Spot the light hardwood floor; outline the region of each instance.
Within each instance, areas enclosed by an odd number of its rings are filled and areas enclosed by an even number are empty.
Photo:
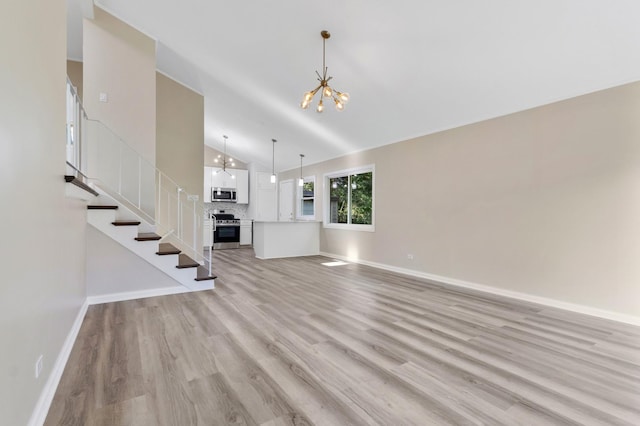
[[[45,425],[307,425],[346,425],[350,424],[417,425],[461,424],[518,425],[582,424],[587,425],[640,425],[640,328],[586,316],[446,286],[359,265],[323,266],[329,259],[318,256],[292,259],[256,260],[251,249],[216,251],[217,290],[90,306],[50,410]]]

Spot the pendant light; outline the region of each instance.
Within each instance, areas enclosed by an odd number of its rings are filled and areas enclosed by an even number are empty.
[[[314,89],[305,93],[302,101],[300,105],[302,109],[307,109],[317,92],[320,91],[320,99],[316,109],[317,113],[322,113],[324,110],[323,97],[333,101],[337,110],[340,111],[344,110],[345,105],[349,100],[349,94],[337,91],[329,86],[328,83],[332,78],[331,76],[327,77],[328,68],[325,64],[325,48],[326,40],[330,38],[330,34],[326,29],[320,32],[323,42],[322,75],[316,71],[317,79],[319,81],[319,85]]]
[[[272,174],[270,180],[271,183],[275,183],[276,182],[275,165],[275,144],[277,141],[276,139],[272,139]]]
[[[303,159],[305,156],[304,154],[300,154],[300,177],[298,181],[298,186],[301,187],[302,187],[304,182],[302,172],[302,163]]]

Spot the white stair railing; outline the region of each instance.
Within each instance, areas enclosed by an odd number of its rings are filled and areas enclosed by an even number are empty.
[[[68,173],[75,175],[79,173],[87,178],[85,183],[93,183],[108,195],[134,212],[143,220],[155,228],[155,232],[163,238],[163,242],[170,242],[188,256],[205,266],[211,276],[211,267],[212,237],[203,241],[204,227],[209,226],[205,234],[212,235],[213,231],[211,221],[206,220],[208,210],[196,195],[187,194],[182,187],[144,158],[113,131],[100,121],[89,119],[73,86],[67,80],[67,153]],[[208,248],[208,254],[204,251],[205,244]]]

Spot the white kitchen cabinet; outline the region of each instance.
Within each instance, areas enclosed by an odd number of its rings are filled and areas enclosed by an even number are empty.
[[[240,220],[240,245],[252,245],[252,220]]]
[[[235,169],[231,171],[236,175],[236,203],[241,204],[249,204],[249,170]]]
[[[226,172],[219,168],[212,168],[211,179],[211,184],[212,188],[217,188],[236,189],[236,183],[235,174],[236,170],[232,169],[226,169]]]
[[[276,184],[271,182],[271,173],[267,172],[256,172],[256,184],[257,190],[254,198],[255,202],[254,219],[264,221],[273,221],[277,220],[277,195]]]
[[[249,204],[249,180],[248,171],[243,169],[226,169],[227,173],[223,172],[221,168],[204,166],[204,202],[212,202],[211,193],[214,188],[236,189],[237,204]]]

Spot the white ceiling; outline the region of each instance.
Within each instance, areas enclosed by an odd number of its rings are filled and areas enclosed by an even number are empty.
[[[640,2],[636,0],[541,0],[535,1],[479,0],[327,0],[319,2],[300,0],[259,1],[173,0],[96,0],[97,5],[157,40],[157,69],[205,95],[205,143],[220,150],[223,134],[229,135],[228,152],[245,162],[256,161],[271,168],[271,138],[279,139],[276,148],[276,169],[280,171],[299,166],[299,153],[305,154],[305,165],[353,152],[471,123],[640,79]],[[298,108],[303,93],[317,86],[315,71],[321,69],[323,28],[333,35],[327,42],[326,59],[334,88],[351,93],[351,100],[342,113],[329,106],[322,115],[315,112],[315,102],[307,111]],[[69,58],[81,59],[81,4],[88,0],[69,0]]]

